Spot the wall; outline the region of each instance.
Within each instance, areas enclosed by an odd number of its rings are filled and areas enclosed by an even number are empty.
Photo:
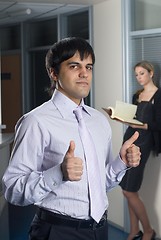
[[[8,210],[8,206],[5,199],[4,198],[2,191],[2,186],[1,179],[8,164],[9,158],[9,145],[5,145],[7,146],[0,147],[0,239],[9,240],[9,227]]]
[[[9,160],[11,146],[10,145],[13,140],[14,135],[12,134],[1,134],[0,132],[0,239],[3,240],[9,240],[9,221],[8,216],[9,212],[8,209],[8,205],[5,199],[4,199],[2,187],[2,177],[8,164]]]
[[[94,48],[96,56],[95,73],[95,106],[97,109],[102,111],[101,107],[113,106],[116,100],[122,100],[122,91],[123,86],[122,81],[122,45],[121,22],[121,1],[115,0],[109,0],[94,6]],[[123,202],[124,200],[119,186],[108,194],[110,202],[109,213],[109,220],[122,227],[124,226]],[[121,145],[122,139],[122,135],[123,131],[122,124],[110,121],[112,129],[113,135],[113,146],[114,156],[118,153]]]
[[[145,170],[143,182],[142,186],[140,190],[140,195],[146,207],[148,215],[150,216],[150,220],[151,224],[157,233],[160,238],[161,238],[161,190],[160,185],[161,187],[161,153],[158,157],[154,157],[151,153],[151,155],[147,163]]]

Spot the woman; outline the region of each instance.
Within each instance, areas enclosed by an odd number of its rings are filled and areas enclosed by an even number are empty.
[[[159,138],[159,131],[161,131],[161,90],[155,84],[153,80],[154,72],[154,68],[152,64],[146,61],[143,61],[136,64],[134,68],[136,78],[142,89],[136,92],[133,97],[133,104],[137,104],[137,108],[136,119],[144,123],[142,126],[130,125],[127,129],[125,133],[123,141],[130,137],[137,129],[139,132],[139,138],[135,143],[140,147],[141,153],[141,161],[139,166],[128,171],[126,173],[120,184],[124,195],[126,197],[128,205],[130,220],[130,232],[127,240],[138,239],[146,240],[155,239],[155,232],[151,227],[145,207],[139,196],[138,192],[141,186],[143,178],[143,174],[145,166],[151,151],[153,150],[157,155],[161,152],[161,148]],[[139,221],[141,224],[143,229],[143,233],[139,228]]]

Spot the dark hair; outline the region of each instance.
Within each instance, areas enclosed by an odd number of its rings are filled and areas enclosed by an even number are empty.
[[[95,55],[93,49],[89,43],[84,39],[76,37],[68,37],[70,38],[65,38],[54,44],[51,47],[48,51],[46,55],[45,61],[46,69],[48,73],[48,74],[50,78],[50,69],[53,68],[56,74],[59,74],[60,66],[60,64],[64,61],[65,61],[74,56],[74,54],[78,51],[80,55],[81,60],[82,60],[90,55],[91,55],[93,65],[95,62]],[[51,86],[49,90],[48,90],[51,95],[55,89],[55,81],[51,80]]]

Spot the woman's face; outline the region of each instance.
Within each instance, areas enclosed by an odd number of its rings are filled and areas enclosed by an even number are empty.
[[[139,66],[135,68],[135,75],[138,82],[141,86],[145,86],[146,85],[150,82],[152,81],[153,72],[152,71],[150,72],[144,68],[140,66]]]

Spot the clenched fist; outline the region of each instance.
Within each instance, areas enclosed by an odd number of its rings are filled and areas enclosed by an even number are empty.
[[[74,181],[78,181],[80,180],[83,173],[83,163],[82,159],[74,156],[75,145],[74,141],[71,141],[69,145],[69,147],[67,151],[63,161],[61,165],[61,167],[63,175],[64,180]]]

